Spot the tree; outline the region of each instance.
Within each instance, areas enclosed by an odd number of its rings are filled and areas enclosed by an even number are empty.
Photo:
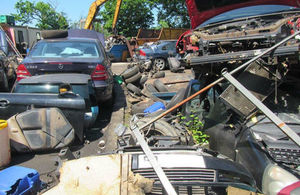
[[[15,5],[15,8],[17,12],[17,14],[13,14],[13,17],[14,15],[16,21],[20,23],[22,25],[27,24],[32,24],[34,19],[36,23],[36,27],[37,27],[44,30],[55,29],[67,29],[69,25],[66,16],[66,14],[62,12],[57,12],[54,6],[53,7],[50,3],[38,2],[36,3],[28,1],[19,0]]]
[[[162,0],[150,0],[158,11],[157,17],[157,21],[163,21],[168,24],[169,27],[174,28],[190,28],[190,20],[188,14],[186,5],[185,0],[174,0],[170,1]]]
[[[147,0],[123,0],[120,10],[119,16],[116,27],[118,34],[121,34],[127,37],[131,37],[136,36],[137,32],[139,28],[149,28],[153,22],[154,18],[151,9],[152,3]],[[109,1],[105,3],[104,8],[101,9],[98,15],[100,19],[104,24],[104,28],[111,32],[112,32],[112,25],[114,13],[116,5],[116,0],[112,0],[114,1]]]

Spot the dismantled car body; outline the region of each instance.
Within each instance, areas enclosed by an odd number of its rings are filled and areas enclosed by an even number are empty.
[[[74,96],[78,95],[83,98],[84,98],[86,107],[85,118],[84,123],[84,127],[87,128],[91,127],[95,122],[99,112],[95,93],[90,75],[73,73],[66,74],[60,73],[62,74],[55,74],[39,75],[30,77],[26,79],[23,79],[16,83],[16,84],[12,90],[13,93],[27,93],[50,94],[59,94],[62,96]]]
[[[249,3],[242,4],[237,7],[231,4],[232,8],[225,9],[221,12],[216,13],[205,19],[211,19],[206,23],[200,22],[193,26],[196,29],[188,31],[181,36],[177,43],[177,52],[181,54],[183,64],[191,66],[194,70],[197,77],[209,76],[218,77],[221,70],[225,67],[229,69],[233,69],[245,61],[261,53],[264,49],[268,48],[292,33],[299,28],[299,22],[298,18],[300,15],[298,10],[288,6],[284,6],[281,4],[288,5],[295,4],[295,1],[283,1],[287,3],[285,4],[281,1],[277,3],[273,2],[273,5],[263,5],[264,3],[268,4],[272,1],[261,1],[260,5],[257,1],[246,1]],[[274,63],[274,60],[285,61],[287,55],[298,51],[298,45],[291,42],[275,51],[267,63]],[[291,58],[288,65],[291,66]],[[232,10],[234,7],[240,9]],[[245,6],[257,5],[252,7]],[[222,13],[229,10],[233,11]],[[216,5],[214,7],[220,7]]]
[[[55,107],[60,109],[67,120],[71,125],[74,128],[76,137],[81,143],[84,138],[84,114],[86,110],[85,100],[81,97],[76,95],[67,97],[63,95],[53,94],[24,93],[23,93],[0,93],[0,118],[6,120],[15,115],[22,112],[29,111],[36,108],[51,108]]]
[[[16,77],[15,69],[16,71],[18,64],[16,57],[16,56],[9,54],[8,48],[8,44],[6,40],[5,33],[4,31],[0,30],[0,92],[8,92],[12,86],[15,81]]]
[[[300,148],[262,113],[258,111],[257,106],[250,101],[230,82],[223,81],[214,86],[211,90],[201,94],[182,107],[183,115],[197,114],[204,124],[203,130],[210,136],[209,144],[211,149],[216,151],[245,166],[255,178],[258,189],[267,194],[276,194],[285,192],[298,194],[300,187],[299,157]],[[253,58],[261,54],[272,46],[279,42],[299,29],[299,10],[292,7],[287,7],[282,5],[297,6],[296,1],[246,1],[237,5],[226,6],[221,9],[217,2],[211,1],[219,11],[209,17],[207,15],[206,20],[211,20],[206,23],[198,17],[198,23],[193,25],[194,30],[189,31],[182,35],[177,44],[177,49],[183,58],[182,62],[192,67],[198,80],[191,82],[187,91],[186,97],[200,90],[220,77],[225,69],[231,71]],[[241,84],[272,111],[297,134],[299,135],[298,125],[299,121],[299,78],[299,42],[297,36],[271,52],[252,62],[244,69],[235,74],[237,81]],[[252,10],[260,10],[259,14]],[[227,13],[221,14],[229,10],[234,10]],[[235,1],[231,3],[238,3],[241,1]],[[209,19],[215,15],[219,15],[214,18]],[[202,1],[192,1],[198,3]],[[281,175],[277,177],[273,174]]]

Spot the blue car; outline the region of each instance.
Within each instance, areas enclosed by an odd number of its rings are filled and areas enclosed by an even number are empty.
[[[167,58],[170,57],[175,56],[176,54],[176,44],[177,40],[162,40],[164,41],[159,41],[154,43],[151,45],[147,45],[143,46],[139,49],[139,53],[137,57],[140,60],[144,61],[148,60],[152,60],[153,64],[158,70],[162,70],[166,69],[168,65],[167,62]]]

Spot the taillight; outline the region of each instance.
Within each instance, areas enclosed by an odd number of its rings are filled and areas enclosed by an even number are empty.
[[[108,76],[106,69],[103,65],[99,64],[98,64],[91,75],[92,80],[105,80],[109,77]]]
[[[140,55],[142,56],[146,56],[146,54],[143,50],[139,50]]]
[[[31,75],[29,71],[27,69],[24,64],[20,64],[18,67],[16,72],[17,76],[17,81],[18,81],[25,78],[30,77],[31,77]]]

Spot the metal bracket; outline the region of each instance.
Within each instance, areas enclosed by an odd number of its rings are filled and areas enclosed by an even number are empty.
[[[268,117],[275,125],[293,141],[300,147],[300,138],[298,134],[297,134],[290,128],[268,108],[260,101],[248,90],[239,82],[229,73],[225,70],[222,72],[223,77],[227,80],[236,88],[250,101]]]

